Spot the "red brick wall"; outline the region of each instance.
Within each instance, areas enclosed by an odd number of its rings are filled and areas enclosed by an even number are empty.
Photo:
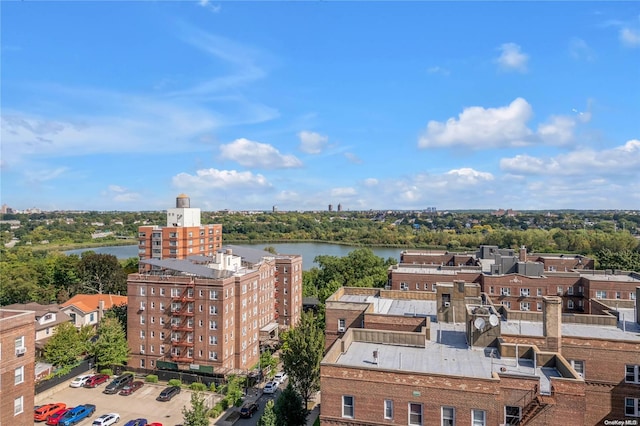
[[[368,304],[361,304],[362,310],[352,309],[335,309],[327,308],[325,315],[325,349],[327,349],[344,333],[338,331],[339,319],[345,319],[346,329],[354,327],[357,328],[361,328],[364,317],[364,311],[368,306]]]

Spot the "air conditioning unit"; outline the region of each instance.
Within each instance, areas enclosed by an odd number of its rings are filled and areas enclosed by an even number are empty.
[[[450,302],[444,302],[444,307],[450,307]]]
[[[140,350],[140,354],[145,354],[145,350]]]
[[[19,347],[15,349],[15,352],[16,356],[24,355],[26,352],[26,347]]]
[[[338,332],[345,332],[346,328],[345,330],[345,327],[338,327]]]

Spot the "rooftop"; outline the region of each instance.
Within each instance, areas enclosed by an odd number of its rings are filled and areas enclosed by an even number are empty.
[[[368,303],[372,305],[376,314],[394,315],[417,316],[425,317],[429,316],[434,318],[437,314],[437,306],[435,301],[427,300],[391,299],[369,295],[342,295],[339,300],[340,302],[357,303]]]
[[[110,294],[79,294],[60,305],[64,308],[73,306],[85,313],[93,312],[98,310],[99,302],[104,301],[104,310],[109,309],[115,305],[127,304],[127,296],[114,295]]]
[[[603,325],[589,324],[563,323],[561,331],[563,336],[613,340],[640,341],[640,325],[634,322],[633,309],[621,309],[618,311],[625,311],[624,315],[621,314],[620,319],[624,319],[624,323],[619,320],[617,327]],[[513,335],[543,336],[543,326],[542,322],[527,321],[511,321],[501,321],[501,334]]]

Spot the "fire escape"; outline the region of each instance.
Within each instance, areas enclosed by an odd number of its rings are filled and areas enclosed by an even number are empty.
[[[279,271],[277,267],[276,268],[275,272],[274,289],[274,306],[275,310],[274,315],[274,320],[277,320],[279,316],[279,301],[278,303],[279,294],[280,280]]]
[[[175,362],[188,363],[193,363],[194,329],[194,293],[195,281],[187,284],[180,295],[172,296],[171,313],[171,360]]]
[[[537,385],[533,392],[532,397],[526,406],[523,407],[521,421],[517,424],[521,426],[526,425],[547,408],[556,404],[553,394],[553,387],[550,394],[546,395],[539,392]]]

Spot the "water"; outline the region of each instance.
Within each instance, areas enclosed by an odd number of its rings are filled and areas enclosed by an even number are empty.
[[[274,247],[277,252],[281,254],[298,254],[303,256],[303,269],[308,270],[317,265],[313,261],[316,256],[321,255],[328,255],[342,257],[347,255],[352,251],[360,247],[342,245],[327,243],[302,242],[300,243],[267,243],[245,244],[234,244],[243,247],[258,249],[263,249],[268,246]],[[86,251],[92,251],[99,254],[110,254],[115,256],[120,259],[125,259],[138,256],[138,245],[128,245],[126,246],[107,246],[103,247],[79,249],[67,251],[63,252],[68,255],[75,254],[79,255]],[[398,248],[370,247],[374,254],[385,259],[391,257],[398,260],[402,249]]]

